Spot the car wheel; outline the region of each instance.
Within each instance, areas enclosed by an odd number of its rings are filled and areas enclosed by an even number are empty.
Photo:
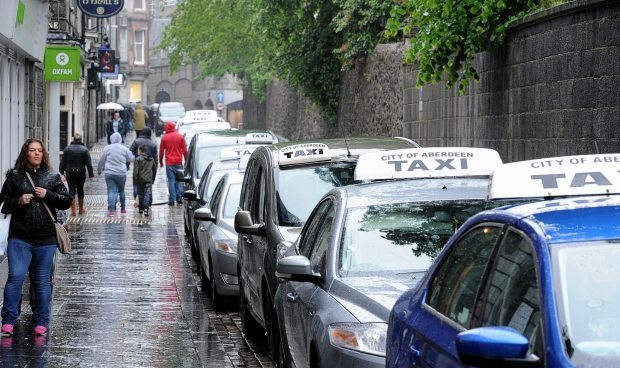
[[[279,331],[276,330],[277,324],[274,319],[273,309],[271,299],[269,295],[263,295],[263,312],[265,325],[265,329],[267,333],[267,343],[270,354],[272,360],[277,362],[279,359]]]
[[[223,309],[224,301],[224,297],[217,291],[217,287],[213,270],[213,266],[211,260],[209,260],[209,264],[210,286],[210,294],[212,303],[215,310],[219,310]]]
[[[253,336],[258,335],[259,331],[261,331],[261,328],[251,314],[248,309],[248,303],[245,297],[243,282],[240,271],[239,272],[239,290],[240,294],[239,299],[239,312],[242,323],[242,331],[245,335],[249,336]]]
[[[288,353],[287,355],[288,350],[284,343],[283,333],[280,329],[279,332],[279,358],[277,363],[279,368],[290,368],[291,365],[288,359]]]
[[[211,285],[209,280],[206,275],[204,267],[202,265],[202,257],[199,257],[198,264],[198,271],[201,283],[201,287],[204,292],[208,294],[210,294],[210,289]]]

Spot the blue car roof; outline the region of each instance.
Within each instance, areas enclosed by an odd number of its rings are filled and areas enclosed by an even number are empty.
[[[579,242],[580,241],[612,239],[620,239],[620,196],[594,196],[592,197],[576,197],[536,202],[497,209],[493,211],[517,218],[528,218],[535,222],[544,232],[548,243]]]

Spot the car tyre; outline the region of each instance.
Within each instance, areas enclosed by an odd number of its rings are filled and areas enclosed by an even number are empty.
[[[211,261],[209,258],[210,291],[210,295],[213,306],[215,310],[222,310],[224,306],[224,297],[217,291],[217,287],[213,270],[213,266]]]
[[[239,277],[239,313],[242,323],[242,332],[247,336],[256,336],[262,328],[260,326],[251,314],[248,309],[248,303],[245,297],[243,282],[240,271],[238,271]]]
[[[277,331],[277,322],[274,322],[274,316],[272,304],[270,296],[268,294],[263,296],[263,312],[265,325],[265,329],[267,333],[267,343],[271,359],[276,362],[279,361],[279,331]]]
[[[205,272],[205,270],[203,266],[202,265],[202,257],[199,257],[198,264],[198,273],[200,278],[201,286],[202,290],[206,293],[210,295],[211,291],[210,289],[211,285],[211,284]]]

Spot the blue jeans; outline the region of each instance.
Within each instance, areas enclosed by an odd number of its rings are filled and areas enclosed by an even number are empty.
[[[150,208],[152,203],[152,183],[140,183],[136,184],[137,190],[137,196],[139,200],[139,210],[144,210]]]
[[[125,193],[124,189],[126,181],[126,175],[105,174],[105,179],[107,188],[108,198],[108,211],[116,211],[116,201],[117,197],[120,197],[120,202],[121,210],[125,210]]]
[[[33,306],[33,313],[36,325],[48,326],[50,316],[51,291],[51,282],[53,262],[57,247],[55,244],[33,246],[22,240],[9,237],[7,250],[8,264],[9,268],[7,281],[4,290],[4,300],[1,315],[3,324],[15,324],[19,314],[18,306],[21,298],[23,283],[27,272],[31,269],[30,281],[34,287],[36,302]]]
[[[175,175],[178,170],[183,170],[183,165],[166,165],[166,172],[168,184],[169,198],[168,202],[173,204],[174,202],[181,203],[182,201],[182,194],[184,190],[184,183],[177,181]]]

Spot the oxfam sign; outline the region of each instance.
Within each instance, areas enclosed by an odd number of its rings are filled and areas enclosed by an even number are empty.
[[[48,45],[45,50],[44,64],[46,81],[64,81],[71,82],[80,80],[80,48],[77,46],[64,46]]]
[[[93,17],[101,18],[105,18],[110,17],[120,12],[124,5],[124,0],[77,0],[78,6],[86,15]]]

